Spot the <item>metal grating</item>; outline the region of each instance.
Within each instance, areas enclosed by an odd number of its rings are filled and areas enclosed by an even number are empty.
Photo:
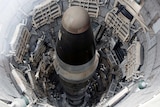
[[[138,70],[140,66],[142,64],[142,60],[141,56],[142,58],[141,54],[142,50],[141,52],[141,46],[140,42],[136,41],[134,41],[134,42],[127,50],[127,58],[126,73],[126,80],[129,81],[134,80],[134,76],[135,78],[139,72]]]
[[[24,24],[19,24],[18,26],[17,24],[16,30],[15,30],[13,38],[10,44],[11,46],[12,52],[14,53],[15,59],[18,63],[22,63],[23,61],[23,57],[28,50],[27,47],[27,45],[30,39],[30,35],[31,37],[30,33],[27,28]]]
[[[117,81],[113,79],[110,86],[106,95],[107,98],[110,98],[114,96],[116,92],[116,90],[118,83]]]
[[[116,52],[115,54],[114,50],[107,52],[107,56],[112,66],[114,66],[120,64],[120,62],[117,57]]]
[[[42,26],[46,24],[48,24],[54,21],[57,17],[61,16],[61,11],[60,7],[55,0],[46,0],[46,1],[42,3],[35,7],[33,11],[34,11],[32,19],[33,28],[34,27],[37,29]]]
[[[88,13],[90,17],[98,17],[99,12],[99,8],[98,3],[99,5],[99,0],[69,0],[69,7],[74,6],[80,6],[85,8],[85,9]]]
[[[113,34],[117,35],[123,42],[127,42],[129,40],[130,28],[130,21],[126,18],[121,13],[117,15],[118,8],[115,8],[113,9],[109,12],[106,14],[105,21],[107,26],[105,27],[113,28]]]
[[[31,61],[33,66],[35,66],[39,63],[43,56],[44,51],[45,53],[46,47],[44,44],[44,42],[45,36],[43,36],[45,35],[41,36],[41,38],[38,38],[38,39],[35,50],[31,53],[30,61]]]

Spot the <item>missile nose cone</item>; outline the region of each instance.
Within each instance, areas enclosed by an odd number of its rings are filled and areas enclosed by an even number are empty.
[[[69,32],[73,34],[77,34],[81,33],[85,31],[89,28],[90,23],[89,16],[87,12],[84,8],[77,6],[72,6],[74,7],[69,7],[71,8],[67,9],[63,16],[62,21],[62,26]]]
[[[88,13],[84,8],[78,6],[74,6],[69,8],[65,11],[65,12],[62,18],[62,25],[60,30],[59,35],[57,42],[56,48],[57,54],[60,60],[61,60],[65,63],[69,64],[70,65],[81,65],[86,63],[90,61],[94,57],[95,53],[95,46],[93,33],[90,24],[90,19]]]

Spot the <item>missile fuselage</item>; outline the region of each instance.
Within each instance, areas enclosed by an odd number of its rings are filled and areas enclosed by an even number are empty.
[[[74,6],[67,9],[62,18],[62,25],[58,35],[58,39],[56,45],[56,58],[54,63],[55,69],[60,78],[60,80],[66,94],[67,100],[70,105],[75,106],[79,106],[83,104],[84,102],[85,94],[86,88],[87,90],[88,81],[93,74],[97,67],[98,63],[98,58],[96,53],[95,44],[93,33],[90,24],[90,20],[89,16],[87,12],[84,8],[76,6]]]

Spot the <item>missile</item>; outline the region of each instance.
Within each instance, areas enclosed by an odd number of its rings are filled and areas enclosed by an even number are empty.
[[[86,88],[87,90],[88,81],[90,78],[94,73],[97,67],[99,59],[96,50],[95,46],[95,42],[92,30],[90,23],[90,19],[87,11],[82,7],[76,6],[72,6],[65,11],[63,16],[62,19],[62,25],[59,31],[58,38],[56,44],[56,57],[54,62],[54,66],[57,74],[58,74],[60,78],[60,82],[62,85],[66,94],[67,101],[69,105],[75,106],[79,106],[83,104],[84,104],[85,94]]]

